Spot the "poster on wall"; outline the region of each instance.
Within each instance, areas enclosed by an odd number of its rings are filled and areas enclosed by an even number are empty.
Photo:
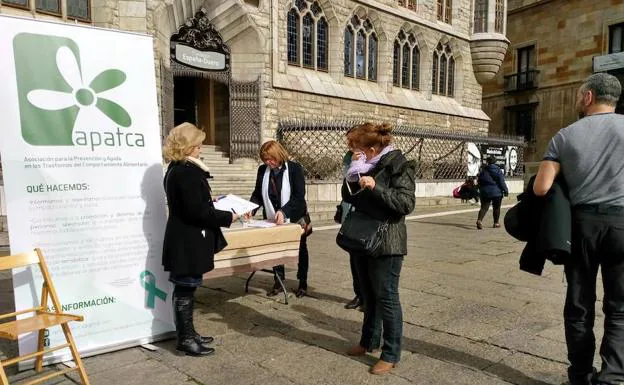
[[[476,144],[469,142],[466,143],[466,147],[467,177],[476,177],[479,173],[481,165],[481,152]]]
[[[493,145],[489,145],[483,144],[481,147],[482,160],[483,164],[486,164],[488,158],[493,157],[496,159],[496,163],[501,169],[505,168],[506,159],[505,158],[506,146]]]
[[[89,355],[153,341],[168,335],[174,330],[171,313],[171,286],[161,265],[162,242],[166,219],[160,132],[158,117],[152,38],[148,36],[81,26],[0,16],[0,148],[3,171],[11,253],[25,252],[39,246],[43,252],[65,312],[83,315],[86,321],[71,325],[81,354]],[[13,279],[16,308],[21,309],[33,306],[32,293],[40,295],[41,276],[36,269],[14,270]],[[36,334],[23,334],[18,341],[21,354],[35,350]],[[48,343],[54,345],[63,340],[61,328],[49,329]],[[47,363],[70,359],[70,353],[63,349],[46,358]]]

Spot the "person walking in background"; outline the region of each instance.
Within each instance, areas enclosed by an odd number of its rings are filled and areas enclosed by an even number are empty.
[[[571,385],[612,385],[624,383],[624,161],[621,154],[624,144],[624,116],[615,113],[615,108],[621,94],[621,85],[617,78],[604,72],[590,76],[577,91],[576,107],[580,120],[560,130],[551,140],[539,168],[533,188],[536,195],[543,196],[548,193],[556,177],[561,173],[568,189],[572,213],[571,255],[564,264],[567,286],[564,314],[565,335],[569,362],[568,375]],[[601,272],[604,295],[602,307],[605,316],[603,337],[600,349],[602,365],[598,372],[593,366],[595,347],[595,336],[593,330],[595,318],[596,286],[599,267]]]
[[[210,177],[207,166],[198,159],[205,133],[190,123],[182,123],[171,130],[166,139],[164,150],[165,161],[170,162],[164,178],[164,186],[167,198],[169,213],[164,238],[162,259],[164,270],[170,273],[169,279],[175,286],[172,299],[177,336],[177,349],[189,355],[206,355],[214,353],[214,349],[204,345],[213,342],[213,338],[200,336],[195,330],[193,321],[194,295],[196,288],[201,285],[203,274],[214,269],[214,255],[224,248],[227,244],[220,228],[229,226],[238,219],[238,215],[225,211],[215,210],[208,181]]]
[[[413,211],[415,204],[415,163],[407,160],[400,150],[396,150],[392,145],[391,127],[386,124],[378,125],[367,123],[353,127],[347,135],[347,141],[355,153],[360,153],[358,160],[352,161],[341,190],[343,200],[353,205],[353,209],[373,218],[388,222],[387,236],[383,236],[379,257],[371,257],[364,255],[353,255],[359,279],[361,293],[364,303],[364,317],[359,344],[350,348],[346,353],[353,356],[361,356],[378,347],[382,329],[384,342],[380,359],[369,371],[374,374],[383,374],[389,372],[400,361],[402,333],[402,310],[399,297],[399,280],[403,259],[407,252],[407,235],[405,221],[405,216]]]
[[[487,164],[483,166],[478,177],[478,182],[481,201],[481,207],[478,213],[476,225],[479,230],[483,228],[483,220],[491,204],[493,205],[493,228],[500,228],[499,220],[500,216],[500,210],[503,196],[508,196],[508,189],[501,169],[496,164],[496,158],[492,156],[487,159]]]
[[[350,254],[350,266],[352,277],[353,290],[355,295],[354,298],[345,305],[345,309],[356,309],[361,308],[362,310],[363,303],[361,295],[360,286],[358,275],[353,254]],[[351,208],[351,205],[343,200],[337,206],[337,210],[333,220],[337,223],[343,223]],[[353,151],[349,149],[343,158],[343,175],[345,177],[354,155]]]
[[[303,169],[299,163],[290,160],[289,155],[280,143],[274,140],[266,141],[261,147],[259,153],[262,163],[258,169],[255,188],[249,200],[263,207],[263,218],[273,221],[278,225],[284,224],[287,220],[291,223],[300,223],[307,220],[309,226],[309,217],[307,213],[307,205],[305,199],[305,181]],[[299,285],[295,296],[300,297],[307,295],[309,257],[307,245],[307,234],[303,234],[300,241],[297,277],[299,281]],[[273,268],[276,274],[274,286],[267,292],[267,296],[273,296],[278,295],[282,287],[278,279],[285,280],[285,272],[284,265],[278,265]]]
[[[462,203],[467,202],[473,200],[476,202],[470,204],[475,204],[479,203],[479,190],[475,182],[474,178],[471,177],[466,179],[464,183],[453,190],[453,198],[461,199]]]

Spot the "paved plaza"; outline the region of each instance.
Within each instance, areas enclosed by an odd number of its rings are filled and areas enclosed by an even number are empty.
[[[204,384],[279,385],[308,384],[445,384],[487,385],[504,384],[533,385],[560,384],[565,382],[566,358],[562,319],[565,284],[561,267],[548,263],[542,277],[533,276],[518,269],[518,260],[523,244],[510,238],[503,229],[492,229],[491,211],[481,232],[474,227],[476,211],[442,216],[426,216],[431,210],[423,209],[413,213],[421,217],[408,222],[408,254],[404,262],[400,284],[404,316],[403,354],[399,367],[387,376],[372,376],[366,370],[377,360],[374,355],[355,358],[344,355],[345,349],[358,341],[362,312],[344,309],[344,304],[353,297],[348,257],[335,243],[336,229],[316,230],[309,240],[311,261],[310,274],[310,296],[298,299],[291,293],[288,306],[283,304],[283,296],[267,298],[264,291],[273,283],[269,274],[256,274],[249,295],[244,294],[245,275],[208,281],[198,291],[195,315],[197,328],[201,333],[215,336],[217,353],[213,356],[198,358],[187,357],[175,352],[175,340],[156,343],[157,351],[137,347],[87,358],[86,365],[92,384],[135,384],[152,385]],[[287,273],[289,289],[296,288],[294,265]],[[5,278],[1,306],[6,307],[10,282]],[[14,379],[31,377],[32,371],[10,375]],[[0,348],[5,353],[14,351],[16,346],[3,344]],[[62,378],[50,383],[73,384],[72,378]],[[602,329],[601,317],[595,324]]]

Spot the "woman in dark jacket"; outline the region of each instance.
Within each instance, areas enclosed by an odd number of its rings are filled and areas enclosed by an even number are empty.
[[[400,361],[402,331],[402,310],[399,298],[399,278],[403,259],[407,252],[407,240],[405,216],[413,211],[415,204],[415,162],[408,162],[400,150],[395,150],[391,144],[392,139],[390,126],[367,123],[353,127],[347,137],[350,146],[367,160],[358,164],[352,163],[342,187],[342,197],[345,202],[352,204],[353,209],[376,219],[388,221],[388,230],[381,245],[381,257],[369,257],[362,255],[353,255],[360,282],[360,288],[364,303],[364,317],[360,342],[348,350],[349,355],[359,356],[378,347],[382,328],[384,342],[380,359],[369,371],[374,374],[388,373]]]
[[[287,152],[280,143],[274,140],[266,141],[261,147],[259,153],[263,164],[258,169],[255,188],[249,200],[263,207],[263,218],[273,221],[278,225],[286,223],[286,219],[291,223],[296,223],[308,218],[305,197],[305,181],[303,169],[298,163],[290,160]],[[309,260],[306,238],[307,234],[303,234],[300,241],[298,269],[297,275],[299,286],[296,292],[296,297],[304,297],[307,293],[307,280]],[[284,264],[273,267],[276,274],[274,287],[268,292],[266,296],[274,296],[278,294],[282,287],[278,279],[285,280]]]
[[[508,189],[501,169],[497,166],[495,157],[489,157],[487,160],[487,165],[483,166],[478,178],[479,189],[481,198],[481,206],[476,224],[478,229],[482,229],[482,221],[489,209],[490,203],[493,203],[493,218],[494,222],[493,227],[496,228],[500,227],[499,221],[501,204],[503,197],[508,195]]]
[[[220,227],[228,227],[239,217],[234,213],[214,209],[210,187],[207,179],[211,177],[206,166],[198,158],[205,133],[190,123],[184,123],[173,128],[166,139],[164,150],[165,159],[170,162],[164,180],[164,186],[168,202],[169,214],[165,233],[162,258],[165,271],[170,271],[170,280],[175,286],[173,296],[174,318],[177,334],[177,349],[191,355],[205,355],[214,353],[214,349],[205,346],[213,341],[213,337],[202,337],[195,330],[193,323],[194,293],[196,289],[202,282],[202,275],[214,269],[214,255],[227,245]]]

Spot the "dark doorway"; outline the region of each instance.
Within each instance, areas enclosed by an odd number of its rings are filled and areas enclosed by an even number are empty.
[[[174,77],[174,125],[176,126],[185,122],[189,122],[197,125],[197,102],[195,88],[195,79],[188,77]]]

